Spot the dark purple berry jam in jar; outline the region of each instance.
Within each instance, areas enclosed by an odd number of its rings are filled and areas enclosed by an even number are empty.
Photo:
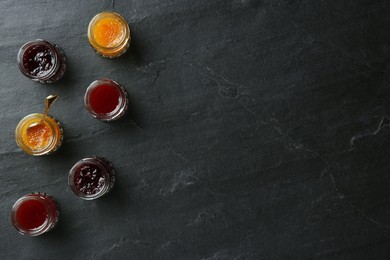
[[[94,156],[85,158],[77,162],[72,168],[69,173],[68,182],[73,192],[79,197],[86,200],[91,200],[96,199],[104,195],[110,191],[114,185],[115,181],[115,172],[113,167],[111,163],[105,159],[101,157]]]
[[[25,43],[20,49],[17,57],[19,68],[22,74],[34,81],[42,83],[52,83],[60,79],[64,75],[66,68],[66,57],[63,51],[54,44],[52,44],[44,40],[38,39]]]

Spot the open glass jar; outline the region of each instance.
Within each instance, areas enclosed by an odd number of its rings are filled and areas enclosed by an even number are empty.
[[[33,236],[37,236],[47,232],[53,228],[56,224],[58,222],[59,214],[58,206],[55,200],[50,196],[45,193],[39,192],[27,194],[16,201],[12,208],[11,215],[11,221],[14,226],[18,232],[24,235]]]
[[[108,79],[99,79],[91,83],[87,89],[84,98],[84,102],[87,110],[91,113],[93,117],[103,121],[111,121],[116,120],[122,117],[125,113],[128,107],[128,96],[126,90],[119,84],[115,81]]]
[[[101,12],[93,17],[89,24],[87,33],[90,44],[95,49],[97,53],[106,58],[114,58],[119,56],[126,52],[129,46],[131,39],[130,29],[128,24],[124,18],[117,13],[113,12]]]
[[[91,200],[96,199],[106,194],[111,190],[115,183],[115,172],[113,167],[111,163],[105,159],[101,157],[95,156],[91,156],[83,159],[77,162],[71,169],[68,176],[68,182],[73,192],[79,197],[86,200]]]
[[[61,78],[64,74],[66,69],[66,57],[63,51],[54,44],[44,40],[38,39],[26,43],[21,47],[18,53],[17,58],[19,68],[23,75],[29,78],[34,81],[42,83],[51,83],[55,82]]]
[[[44,155],[52,153],[58,149],[62,143],[63,139],[63,130],[60,124],[57,120],[52,117],[48,115],[42,119],[43,114],[35,113],[25,116],[19,123],[16,128],[15,132],[15,136],[16,142],[21,149],[28,154],[36,156]]]

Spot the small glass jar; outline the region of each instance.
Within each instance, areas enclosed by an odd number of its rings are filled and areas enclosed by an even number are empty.
[[[106,58],[114,58],[119,56],[125,53],[129,46],[131,39],[131,35],[129,25],[123,17],[117,13],[113,12],[101,12],[93,17],[89,24],[87,33],[90,44],[94,48],[97,53]]]
[[[68,182],[72,190],[76,195],[82,199],[87,200],[91,200],[96,199],[106,194],[111,190],[115,183],[115,171],[111,163],[105,159],[97,156],[85,158],[77,162],[71,169],[68,176]]]
[[[47,232],[53,228],[56,224],[58,222],[59,214],[58,206],[55,200],[50,196],[45,193],[39,192],[27,194],[16,201],[12,208],[11,215],[11,221],[14,226],[18,232],[24,235],[33,236],[37,236]]]
[[[36,156],[51,154],[59,148],[62,143],[63,139],[63,129],[58,121],[52,117],[48,115],[42,119],[43,114],[35,113],[25,116],[19,123],[16,128],[15,132],[15,136],[16,142],[21,149],[28,154]]]
[[[116,82],[112,80],[108,79],[100,79],[91,83],[87,89],[84,98],[84,102],[87,110],[91,113],[93,117],[103,121],[111,121],[116,120],[122,117],[125,113],[128,107],[128,96],[126,90],[120,85]]]
[[[42,83],[51,83],[55,82],[61,78],[64,74],[66,69],[66,57],[63,51],[54,44],[44,40],[39,39],[28,42],[21,47],[18,53],[17,58],[19,68],[22,74],[34,81]]]

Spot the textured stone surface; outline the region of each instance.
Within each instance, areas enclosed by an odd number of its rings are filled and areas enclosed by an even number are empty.
[[[200,0],[90,1],[0,0],[0,77],[1,120],[0,141],[1,188],[0,219],[0,259],[254,259],[299,258],[388,259],[390,242],[390,110],[390,2],[386,0],[323,1],[287,0]],[[62,122],[65,129],[65,141],[59,152],[46,157],[34,158],[23,153],[14,142],[14,130],[19,120],[29,113],[42,111],[44,97],[53,92],[61,95],[50,113]],[[16,54],[22,43],[40,37],[58,44],[68,55],[68,69],[64,79],[53,85],[40,85],[22,76],[17,67]],[[10,208],[19,197],[33,191],[43,191],[55,196],[61,207],[61,219],[56,229],[40,237],[30,238],[19,235],[10,224]],[[129,53],[119,59],[107,60],[96,55],[88,44],[85,30],[89,21],[97,12],[114,9],[128,20],[134,37]],[[78,159],[95,154],[111,160],[117,170],[118,184],[108,196],[95,201],[82,201],[73,194],[67,184],[67,172]],[[83,95],[87,86],[101,76],[111,78],[123,84],[130,94],[131,110],[127,117],[116,123],[103,123],[92,118],[83,107]]]

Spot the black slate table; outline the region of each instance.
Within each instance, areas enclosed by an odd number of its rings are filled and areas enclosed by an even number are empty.
[[[304,258],[345,259],[390,259],[390,104],[390,2],[386,0],[322,1],[288,0],[202,0],[92,1],[0,0],[1,129],[0,134],[1,195],[0,212],[0,259],[295,259]],[[50,156],[30,157],[15,145],[14,130],[19,120],[27,114],[43,111],[43,98],[54,93],[61,94],[50,113],[64,125],[65,139],[61,150]],[[16,55],[21,44],[36,38],[43,38],[59,45],[66,53],[69,62],[66,77],[51,86],[35,83],[22,76],[17,67]],[[56,198],[61,208],[61,220],[53,231],[36,238],[24,237],[16,232],[10,222],[10,208],[19,197],[34,191],[47,192]],[[115,10],[124,16],[131,26],[133,39],[129,52],[122,57],[110,60],[99,57],[89,46],[86,34],[87,24],[95,14],[105,10]],[[108,195],[95,201],[83,201],[73,194],[67,184],[68,171],[77,160],[90,155],[99,155],[111,160],[117,171],[117,185]],[[103,77],[111,78],[124,85],[130,96],[130,111],[122,121],[103,123],[93,118],[84,107],[83,96],[87,86],[94,80]]]

